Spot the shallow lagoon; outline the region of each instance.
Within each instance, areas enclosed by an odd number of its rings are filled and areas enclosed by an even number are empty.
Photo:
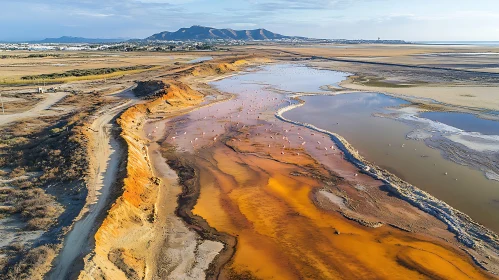
[[[499,135],[499,122],[497,121],[482,119],[476,116],[471,114],[451,112],[426,112],[419,115],[422,116],[421,117],[440,122],[463,130],[469,132],[477,132],[486,135]]]
[[[404,123],[391,119],[372,116],[376,113],[388,113],[386,107],[395,106],[406,103],[402,100],[377,93],[355,93],[333,96],[307,96],[303,98],[305,105],[285,113],[285,117],[297,121],[309,123],[343,136],[368,160],[391,172],[469,215],[476,220],[499,233],[499,215],[493,215],[499,211],[499,182],[486,179],[482,172],[444,159],[439,151],[426,146],[424,142],[406,139],[406,135],[415,128]]]
[[[391,172],[469,215],[476,221],[499,233],[499,213],[499,182],[487,179],[481,171],[464,166],[443,158],[440,151],[429,147],[420,141],[406,139],[406,135],[414,129],[412,125],[389,118],[374,117],[373,113],[387,113],[394,112],[386,107],[396,107],[407,102],[403,100],[377,93],[353,93],[349,94],[304,96],[300,98],[305,101],[305,105],[285,113],[284,117],[295,121],[306,122],[339,134],[346,138],[366,159]],[[314,69],[302,65],[280,64],[260,67],[248,73],[214,83],[220,90],[234,92],[244,92],[250,89],[261,88],[298,93],[328,93],[320,89],[326,85],[336,86],[349,75],[341,72]],[[453,116],[448,120],[439,120],[452,126]],[[474,117],[476,122],[486,121],[468,114],[465,118]],[[465,127],[457,127],[465,131]]]

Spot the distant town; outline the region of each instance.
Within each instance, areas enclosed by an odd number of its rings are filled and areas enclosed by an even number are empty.
[[[218,29],[204,26],[195,25],[187,28],[181,28],[174,32],[165,31],[155,34],[143,39],[100,39],[65,36],[57,38],[49,38],[39,41],[35,41],[8,43],[0,44],[0,50],[5,51],[23,50],[30,51],[150,51],[171,52],[178,51],[223,50],[227,47],[234,46],[262,44],[281,44],[285,45],[320,44],[410,44],[402,40],[365,40],[361,39],[357,40],[337,39],[319,39],[295,36],[287,36],[272,32],[263,28],[251,30]]]
[[[248,40],[220,40],[186,41],[157,41],[132,40],[124,42],[110,43],[0,43],[0,51],[4,52],[9,51],[23,50],[28,51],[151,51],[170,52],[181,51],[224,50],[225,47],[261,44],[293,44],[297,45],[312,44],[406,44],[410,44],[409,42],[398,40],[348,40],[338,39],[334,40],[322,39],[313,40],[309,39],[284,39],[262,40],[246,41]]]

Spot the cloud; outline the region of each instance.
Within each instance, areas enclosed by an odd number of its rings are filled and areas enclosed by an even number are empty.
[[[427,37],[433,39],[437,37],[453,36],[456,40],[468,37],[476,40],[480,37],[489,40],[498,39],[499,3],[495,0],[406,0],[402,1],[398,0],[15,0],[0,0],[0,25],[10,27],[0,29],[0,40],[24,38],[31,39],[68,35],[91,37],[129,37],[142,38],[161,31],[174,31],[179,28],[197,24],[222,28],[233,28],[240,29],[262,27],[282,34],[306,36],[321,38],[375,38],[379,35],[383,38],[406,39]]]
[[[89,17],[110,17],[115,16],[115,14],[111,14],[97,13],[88,12],[84,11],[79,11],[81,12],[75,12],[72,14],[77,15]]]
[[[266,11],[273,10],[271,11],[288,10],[342,10],[351,7],[355,5],[361,5],[368,2],[380,2],[385,0],[309,0],[307,1],[297,0],[247,0],[257,9],[262,11]]]

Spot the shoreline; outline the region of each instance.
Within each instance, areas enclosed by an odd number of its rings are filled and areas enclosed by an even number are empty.
[[[199,243],[203,238],[198,235],[199,231],[206,234],[203,227],[196,230],[196,225],[182,222],[183,217],[178,215],[177,200],[181,201],[182,195],[165,199],[166,194],[178,191],[173,178],[162,173],[168,170],[158,170],[151,160],[162,161],[161,155],[154,147],[154,141],[146,137],[145,128],[158,119],[153,116],[167,113],[160,120],[170,119],[170,114],[183,114],[233,98],[231,95],[216,94],[224,100],[210,100],[195,87],[204,88],[203,80],[222,79],[237,70],[237,59],[227,59],[214,64],[203,64],[192,67],[182,72],[175,72],[170,79],[161,79],[159,83],[152,81],[146,81],[138,84],[134,93],[140,97],[150,97],[146,102],[131,107],[118,116],[117,122],[121,129],[121,138],[126,144],[126,168],[120,195],[115,199],[95,235],[95,247],[84,257],[84,269],[80,272],[79,279],[106,277],[153,279],[159,274],[170,273],[179,280],[186,273],[190,274],[207,275],[217,274],[220,267],[216,267],[220,245],[206,238],[204,243]],[[171,256],[179,259],[192,257],[194,262],[199,262],[195,267],[188,263],[170,271],[161,270],[162,264],[173,265]],[[176,236],[175,222],[184,224],[179,231],[189,230],[190,234],[180,237]],[[175,210],[170,206],[160,205],[166,199],[175,200]],[[192,76],[196,81],[183,81]],[[195,75],[189,71],[201,72],[200,76]],[[224,72],[219,75],[215,75],[217,70]],[[170,214],[175,215],[174,220]]]
[[[396,194],[398,197],[425,212],[430,214],[443,222],[448,226],[448,230],[455,234],[458,241],[470,249],[474,249],[477,254],[474,254],[468,250],[462,249],[467,252],[480,267],[496,275],[499,275],[499,258],[494,259],[495,265],[489,266],[486,260],[490,261],[490,255],[494,256],[499,254],[499,237],[492,231],[474,221],[466,214],[452,207],[443,201],[439,200],[428,193],[402,180],[393,174],[371,163],[361,156],[342,136],[330,131],[319,128],[311,124],[294,121],[283,117],[283,113],[304,105],[306,102],[299,98],[306,95],[297,93],[289,95],[289,99],[299,102],[294,104],[288,99],[289,105],[278,110],[275,114],[276,118],[282,121],[307,128],[328,135],[344,154],[345,159],[356,166],[364,173],[378,180],[380,180],[390,187],[390,191]],[[317,94],[305,94],[309,97]]]
[[[443,153],[443,157],[457,164],[464,166],[469,166],[483,173],[483,176],[489,180],[499,181],[499,172],[488,167],[487,163],[478,164],[461,157],[452,156],[448,149],[440,149],[439,144],[446,141],[464,146],[463,150],[472,150],[476,153],[482,153],[483,156],[487,157],[486,151],[480,150],[473,147],[481,146],[479,142],[473,145],[473,143],[465,140],[466,136],[477,138],[483,141],[490,140],[499,142],[499,138],[489,135],[473,132],[467,132],[461,129],[455,128],[461,132],[453,136],[453,138],[449,136],[445,137],[441,135],[440,131],[435,132],[427,131],[428,135],[434,135],[443,139],[434,143],[430,143],[429,139],[419,139],[417,135],[415,139],[411,136],[424,129],[419,126],[424,123],[411,120],[409,119],[424,119],[418,116],[426,112],[447,112],[469,114],[481,119],[486,120],[499,121],[499,111],[485,108],[473,107],[447,103],[430,98],[420,96],[374,90],[366,90],[351,88],[344,85],[353,85],[351,77],[359,74],[326,68],[310,64],[305,64],[299,63],[290,63],[319,70],[332,71],[338,72],[346,75],[344,80],[335,85],[327,85],[321,86],[322,92],[295,92],[287,90],[283,90],[270,87],[273,91],[294,96],[334,96],[342,94],[361,93],[375,93],[399,99],[408,102],[409,104],[397,108],[400,112],[395,116],[380,114],[375,114],[376,117],[382,117],[392,119],[410,125],[413,129],[410,133],[406,135],[406,139],[418,140],[422,140],[428,147],[436,149]],[[403,112],[403,108],[413,108],[418,112]],[[451,125],[441,124],[452,128]],[[493,159],[489,159],[490,164]],[[427,122],[423,122],[428,126]]]
[[[219,80],[231,76],[238,75],[235,73],[230,73],[229,75],[213,76],[208,77],[184,76],[183,85],[178,85],[174,87],[164,87],[169,89],[162,96],[148,103],[140,108],[143,109],[147,108],[146,112],[135,109],[128,110],[126,116],[121,116],[121,120],[120,124],[125,126],[130,133],[125,138],[130,142],[128,152],[130,157],[130,153],[137,162],[134,164],[135,168],[139,167],[140,172],[150,173],[143,169],[152,170],[151,177],[152,180],[144,190],[135,188],[134,184],[125,184],[126,188],[125,195],[117,201],[122,200],[134,204],[138,204],[137,210],[145,211],[137,215],[122,215],[129,211],[136,212],[135,208],[125,209],[119,206],[115,203],[106,220],[110,220],[99,228],[100,235],[96,234],[96,239],[99,241],[94,251],[95,255],[85,259],[85,269],[79,277],[83,277],[101,273],[104,275],[110,273],[107,268],[99,272],[94,269],[99,268],[103,268],[107,266],[115,267],[126,273],[130,273],[132,268],[137,277],[143,275],[146,280],[157,275],[159,267],[164,267],[165,257],[177,254],[190,254],[191,247],[186,248],[183,242],[179,248],[177,241],[165,237],[175,234],[176,230],[187,227],[191,233],[198,235],[198,241],[193,254],[195,261],[200,260],[203,266],[208,265],[204,271],[209,278],[217,278],[222,272],[221,277],[236,273],[233,264],[238,257],[236,257],[236,246],[239,253],[248,251],[247,243],[248,239],[243,238],[252,236],[250,232],[246,237],[241,231],[241,236],[235,232],[225,230],[209,219],[213,209],[217,202],[212,200],[209,203],[208,216],[200,214],[199,209],[194,210],[194,206],[199,204],[206,200],[206,198],[201,198],[201,202],[197,196],[202,196],[199,185],[197,190],[195,185],[202,184],[193,175],[199,176],[199,172],[214,172],[213,175],[231,174],[237,176],[229,171],[220,171],[220,169],[207,169],[211,163],[202,161],[203,157],[216,159],[209,151],[216,152],[216,147],[198,150],[186,140],[184,141],[179,139],[176,141],[183,141],[186,148],[192,146],[193,149],[188,148],[186,152],[177,149],[170,151],[168,145],[164,146],[156,146],[159,142],[164,143],[170,138],[166,128],[168,123],[175,118],[188,114],[195,117],[184,125],[194,124],[192,126],[182,127],[178,128],[175,123],[172,124],[174,128],[180,132],[185,131],[189,133],[189,138],[198,137],[193,141],[198,140],[199,147],[203,141],[210,143],[213,136],[208,130],[207,136],[200,135],[199,125],[204,129],[207,129],[203,125],[203,119],[209,118],[204,121],[206,126],[211,120],[207,111],[211,110],[204,108],[217,105],[220,103],[230,102],[235,103],[235,97],[241,93],[233,94],[219,90],[211,85],[206,86],[206,81]],[[355,220],[356,216],[351,219],[339,212],[337,221],[334,217],[331,222],[335,221],[341,224],[341,239],[346,238],[353,241],[352,233],[358,230],[364,231],[364,228],[369,228]],[[263,127],[251,125],[247,127],[254,131],[242,130],[237,129],[237,134],[229,125],[229,131],[223,128],[224,133],[219,137],[221,143],[226,145],[219,145],[219,148],[227,149],[229,153],[234,147],[230,146],[227,141],[246,136],[240,133],[247,132],[256,133],[255,138],[261,133],[264,138]],[[469,256],[470,253],[461,252],[461,246],[454,241],[448,242],[452,235],[446,229],[445,237],[430,234],[431,239],[440,237],[440,241],[434,241],[429,244],[439,244],[448,243],[461,255],[466,258],[466,262],[476,270],[480,270],[480,266],[475,265]],[[147,189],[153,192],[152,197],[157,190],[158,195],[162,197],[173,190],[176,192],[178,187],[182,187],[182,191],[179,196],[169,198],[170,201],[175,201],[174,205],[167,206],[167,209],[163,209],[162,200],[155,199],[144,192]],[[177,185],[167,176],[162,174],[164,168],[155,164],[151,159],[155,157],[159,160],[165,159],[172,170],[175,170],[179,179],[179,185],[171,187],[170,184]],[[279,109],[277,113],[275,108],[271,106],[266,115],[273,120],[266,125],[268,125],[272,122],[277,122],[279,127],[284,129],[283,125],[290,123],[276,116],[278,112],[293,105],[291,102],[289,106]],[[110,232],[113,228],[120,229],[120,233],[114,238],[119,240],[131,238],[138,238],[133,243],[125,245],[112,241]],[[171,243],[174,247],[170,248],[167,246],[162,249],[153,247],[148,249],[149,253],[143,250],[143,245],[145,245],[147,240],[152,240],[159,237],[161,239],[150,243],[158,245]],[[278,168],[286,165],[295,166],[287,160],[282,160],[274,161],[272,157],[258,160],[266,160],[275,164],[274,172],[285,172]],[[169,212],[176,216],[176,220],[183,221],[184,226],[179,228],[173,224],[164,225],[161,221],[168,218]],[[134,234],[130,232],[135,226],[129,223],[137,218],[141,219],[142,229],[135,229],[141,233]],[[406,229],[397,227],[397,224],[385,223],[388,227],[384,227],[377,230],[384,232],[392,228],[398,229],[403,232],[411,231]],[[193,101],[182,104],[197,94],[203,92],[203,90],[211,91],[211,94],[202,93],[199,97],[203,96],[204,100]],[[396,203],[402,203],[407,205],[405,209],[410,208],[422,213],[426,217],[430,218],[440,224],[436,219],[401,200]],[[355,150],[346,141],[338,143],[331,138],[341,150],[346,149]],[[357,164],[351,165],[349,160],[343,160],[341,157],[342,164],[347,165],[350,170],[354,169],[364,162],[360,161]],[[221,241],[224,245],[222,251],[217,253],[216,256],[212,254],[216,251],[214,247],[217,243],[212,242]],[[419,227],[421,230],[426,225],[443,231],[446,225],[442,224],[437,228],[432,226],[435,224],[425,224],[424,221]],[[164,275],[179,276],[180,270],[175,269],[175,271],[163,271]],[[211,246],[204,248],[210,250],[201,252],[197,248],[202,249],[199,245],[202,240]],[[387,240],[385,245],[379,245],[372,239],[373,246],[379,246],[387,250],[391,246]],[[180,104],[186,105],[173,112],[167,109],[171,106],[175,107]],[[246,158],[253,160],[257,160],[245,152],[241,152],[241,158]],[[145,137],[146,135],[151,136],[155,133],[158,127],[163,127],[159,130],[163,132],[153,137]],[[286,102],[288,95],[282,94],[280,98],[282,107],[282,101]],[[292,215],[291,218],[300,220],[305,218],[301,215]],[[337,233],[331,232],[326,233],[332,237],[340,234],[338,229]],[[232,145],[244,145],[244,141],[239,140]],[[179,269],[187,271],[194,271],[193,268],[184,267]],[[209,263],[205,262],[207,256],[215,258]],[[345,229],[345,224],[356,225],[352,228]],[[368,229],[365,233],[367,237],[373,238]],[[304,157],[309,157],[314,160],[314,156],[305,153]],[[317,180],[312,175],[309,179],[297,179],[300,180]],[[414,233],[416,238],[422,233],[422,230]],[[140,155],[145,152],[145,163]],[[219,118],[223,123],[225,119],[223,114]],[[303,175],[296,178],[308,178],[304,172]],[[313,226],[304,229],[305,231],[310,230],[314,230]],[[308,202],[310,198],[304,195],[303,199]],[[219,136],[218,131],[212,130],[214,135]],[[118,223],[124,224],[123,228],[117,227]],[[130,256],[141,262],[131,261]],[[245,165],[248,170],[252,170],[250,165]],[[184,241],[190,238],[188,236],[183,236]],[[234,150],[234,157],[240,152]],[[136,194],[140,196],[140,200],[136,200]],[[368,266],[367,262],[358,266]],[[245,108],[249,113],[251,109],[246,106]],[[104,243],[106,240],[112,244],[108,245]],[[240,161],[232,158],[236,164]],[[346,254],[350,250],[340,251]],[[296,164],[296,168],[304,168]],[[261,176],[269,176],[265,172]],[[368,178],[360,173],[360,177]],[[169,186],[164,193],[163,191],[166,186]],[[279,238],[274,242],[282,242]],[[230,216],[232,211],[225,213]],[[370,243],[369,239],[362,241]],[[244,273],[239,269],[237,273]],[[195,112],[202,109],[204,112]],[[257,149],[260,146],[251,146]],[[342,248],[332,245],[333,248]],[[201,159],[198,161],[194,162],[194,159]],[[235,184],[236,188],[242,186]],[[486,272],[489,269],[485,269],[482,273]],[[139,123],[135,123],[138,117]],[[313,130],[319,131],[319,127]],[[319,212],[325,209],[319,208]],[[141,237],[136,234],[144,234]],[[337,264],[334,261],[329,264]],[[255,268],[253,264],[251,264],[251,268]],[[297,172],[294,176],[301,174]],[[268,266],[273,264],[267,262]],[[308,175],[316,174],[312,172]],[[301,244],[295,240],[296,244]],[[202,253],[206,251],[208,255]],[[167,265],[172,265],[169,261]],[[162,121],[166,124],[161,125]],[[283,264],[282,268],[287,267]],[[124,211],[115,211],[120,209]],[[244,223],[243,220],[237,220]],[[345,220],[351,220],[346,223]],[[477,263],[476,258],[472,256]],[[374,273],[377,270],[373,268]],[[357,159],[352,157],[351,160]],[[252,117],[256,119],[256,115]],[[278,265],[277,261],[274,265]],[[230,162],[231,159],[226,159]],[[299,247],[303,249],[306,247]],[[200,122],[196,119],[199,118]]]
[[[237,219],[236,224],[250,223],[254,226],[267,219],[272,220],[272,215],[268,213],[256,220],[252,220],[260,213],[266,212],[265,208],[277,206],[269,203],[262,208],[254,209],[249,216],[244,209],[253,209],[253,204],[261,204],[248,198],[261,192],[258,199],[265,200],[266,192],[277,192],[281,195],[280,191],[286,190],[292,192],[293,187],[281,189],[286,183],[276,183],[285,178],[294,181],[301,181],[308,177],[312,180],[319,180],[324,186],[334,196],[338,191],[347,190],[345,199],[349,199],[348,188],[354,188],[360,192],[363,187],[357,184],[366,184],[367,188],[379,186],[380,181],[375,181],[371,177],[361,174],[353,176],[358,171],[357,166],[342,157],[335,158],[342,163],[337,163],[339,167],[338,173],[333,172],[321,163],[319,148],[314,151],[306,149],[302,155],[303,148],[296,147],[286,144],[282,148],[281,154],[275,147],[282,146],[280,138],[285,136],[288,131],[295,130],[293,125],[276,117],[276,106],[283,106],[288,100],[287,95],[269,92],[265,93],[268,99],[274,97],[270,103],[265,103],[263,111],[259,110],[259,105],[253,103],[260,99],[264,100],[264,96],[256,94],[244,95],[245,89],[237,84],[227,85],[227,89],[235,87],[237,91],[228,90],[229,93],[237,93],[241,98],[231,103],[238,103],[233,105],[224,105],[225,109],[232,108],[238,108],[240,103],[244,108],[234,111],[232,115],[220,108],[225,113],[216,114],[217,108],[192,114],[178,121],[185,121],[181,127],[171,124],[179,134],[187,130],[189,137],[172,137],[180,139],[164,141],[165,143],[178,145],[177,150],[185,151],[196,155],[195,165],[199,167],[201,181],[204,191],[200,195],[193,213],[199,215],[213,227],[222,232],[227,232],[238,237],[238,248],[235,256],[224,271],[229,274],[234,269],[244,273],[243,266],[260,276],[270,272],[261,264],[248,262],[241,254],[262,254],[253,251],[247,241],[253,238],[253,231],[247,232],[241,232],[238,227],[234,228],[226,219]],[[321,189],[315,182],[302,198],[307,205],[313,206],[313,210],[332,215],[326,223],[330,223],[333,231],[327,233],[334,239],[341,234],[341,239],[346,238],[353,242],[356,238],[353,229],[344,225],[348,224],[361,231],[365,231],[370,238],[381,232],[400,231],[391,233],[389,235],[397,236],[402,232],[409,233],[408,239],[430,237],[431,239],[435,238],[432,244],[446,244],[450,246],[465,258],[469,264],[484,272],[491,270],[478,265],[471,254],[463,251],[462,245],[455,240],[454,234],[447,229],[447,225],[431,215],[421,210],[402,199],[394,198],[381,202],[376,206],[390,210],[399,210],[394,215],[402,219],[400,223],[393,219],[389,219],[362,214],[362,212],[339,211],[335,210],[334,201],[329,201],[328,197],[320,194]],[[289,210],[291,214],[287,213],[291,221],[309,218],[306,211],[302,213],[301,209],[289,201],[284,196],[282,201],[287,205],[292,206]],[[319,178],[325,178],[310,170],[311,165],[304,165],[297,161],[296,155],[302,159],[307,158],[316,164],[316,169],[329,172],[326,180],[322,182]],[[229,122],[229,129],[233,133],[226,134],[227,132],[220,134],[220,128],[210,132],[209,123],[213,123],[212,117],[223,122]],[[261,236],[250,243],[272,240],[277,243],[286,242],[287,238],[265,237]],[[278,184],[270,183],[265,179],[261,184],[251,181],[252,189],[246,187],[247,180],[257,180],[268,177],[272,178],[269,180]],[[281,268],[288,267],[287,273],[294,273],[289,271],[292,267],[282,264],[276,259],[274,263],[264,262],[268,265]],[[214,146],[210,143],[213,136],[226,143],[226,147]],[[311,136],[303,131],[302,135],[305,139],[300,141],[312,142],[311,139],[327,138],[323,136]],[[388,227],[371,227],[359,222],[359,218],[375,225],[380,221]],[[303,171],[286,174],[286,165]],[[295,143],[300,133],[293,132],[293,135],[286,135]],[[271,232],[284,225],[276,224],[267,226]],[[379,241],[374,240],[375,247],[380,246],[385,250],[389,248],[389,244],[379,245]],[[408,221],[402,209],[407,210],[412,213]],[[329,139],[323,141],[330,145],[341,146]],[[372,202],[378,202],[376,194],[367,194],[372,198]],[[436,229],[438,234],[424,233],[429,229]],[[307,244],[304,240],[294,240],[294,244]],[[300,228],[297,233],[313,229],[310,227]],[[274,177],[274,172],[283,172],[280,177]],[[295,250],[305,250],[310,247],[299,247]],[[230,181],[223,180],[224,175],[230,177]],[[337,247],[334,242],[325,246]],[[295,202],[296,197],[292,195],[291,201]],[[241,112],[242,117],[240,120],[237,112]],[[351,197],[355,201],[357,199],[353,193]],[[249,107],[244,105],[250,99]],[[282,250],[275,254],[285,254]],[[330,269],[334,271],[342,271],[342,269]],[[337,252],[352,252],[349,250],[341,251]],[[264,165],[269,169],[261,169]],[[367,265],[362,262],[358,266]],[[210,146],[204,149],[206,143]],[[334,178],[340,178],[337,183]],[[211,186],[212,179],[216,181]],[[386,190],[381,190],[385,196]],[[368,240],[361,241],[370,244]],[[203,130],[208,131],[205,136]],[[254,165],[257,161],[261,165]],[[251,179],[247,176],[252,173]],[[276,214],[281,211],[274,210]],[[224,91],[219,86],[217,89]],[[269,247],[268,252],[273,252]],[[335,262],[329,263],[334,266]],[[257,89],[256,92],[263,93]],[[351,212],[353,216],[348,217]],[[278,169],[271,169],[278,166]],[[319,160],[315,157],[319,155]]]

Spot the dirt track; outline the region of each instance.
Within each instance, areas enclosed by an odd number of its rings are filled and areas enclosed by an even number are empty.
[[[138,99],[122,99],[125,101],[111,107],[103,109],[101,115],[97,117],[91,126],[92,134],[94,138],[93,157],[94,164],[92,177],[89,181],[89,193],[86,205],[82,211],[85,215],[75,223],[73,228],[66,237],[64,243],[63,247],[56,261],[55,266],[47,279],[65,279],[70,275],[76,272],[77,268],[83,265],[82,259],[84,254],[88,253],[93,242],[91,238],[96,229],[96,222],[108,204],[109,195],[111,194],[112,186],[116,181],[118,170],[123,148],[114,136],[112,130],[115,126],[113,123],[114,118],[125,109],[137,103]],[[131,89],[127,89],[119,95],[123,98],[130,97]]]
[[[0,115],[0,126],[4,125],[24,119],[29,118],[34,118],[38,117],[42,115],[48,115],[45,111],[49,109],[55,104],[65,97],[69,93],[63,92],[58,93],[46,93],[46,99],[39,103],[33,108],[24,112],[20,113],[4,115]]]

